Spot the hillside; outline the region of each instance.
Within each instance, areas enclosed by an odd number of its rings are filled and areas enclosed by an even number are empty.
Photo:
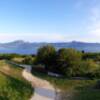
[[[15,66],[10,65],[7,61],[2,60],[1,62],[0,60],[0,100],[29,100],[29,99],[31,96],[33,92],[33,90],[31,86],[22,76],[22,69]]]
[[[7,43],[0,43],[0,53],[11,53],[26,54],[36,54],[38,48],[44,45],[48,45],[46,44],[53,45],[56,49],[63,48],[74,48],[78,50],[84,50],[86,52],[100,52],[100,43],[92,43],[80,42],[74,41],[70,42],[66,42],[52,43],[34,43],[26,42],[20,40],[16,41]]]

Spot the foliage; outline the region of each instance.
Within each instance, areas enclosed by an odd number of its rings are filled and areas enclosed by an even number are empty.
[[[83,59],[91,59],[95,61],[100,61],[100,53],[83,53]]]
[[[49,45],[45,46],[44,46],[40,48],[39,48],[36,58],[36,64],[41,64],[45,66],[46,68],[46,70],[58,73],[68,77],[74,77],[72,76],[77,77],[75,76],[81,77],[79,76],[84,77],[88,77],[92,78],[96,77],[100,77],[100,64],[98,64],[99,60],[99,53],[84,53],[71,48],[66,49],[66,48],[59,49],[57,52],[54,47]],[[97,61],[98,58],[98,63]]]
[[[28,56],[24,57],[24,58],[22,62],[22,63],[31,65],[33,62],[33,57],[31,56]]]
[[[95,76],[97,72],[98,69],[99,71],[99,65],[94,62],[94,61],[90,59],[86,59],[88,60],[82,61],[80,63],[79,70],[77,74],[79,75],[77,76],[82,76],[91,78],[95,77]]]
[[[25,55],[13,54],[15,53],[11,54],[0,54],[0,59],[2,60],[3,59],[10,60],[16,57],[23,57]]]
[[[46,69],[49,69],[51,65],[52,66],[55,62],[54,63],[56,52],[56,51],[54,47],[49,45],[45,46],[44,46],[40,48],[39,48],[36,59],[37,61],[37,63],[44,64],[46,67]]]
[[[74,75],[77,70],[78,65],[79,67],[79,63],[81,60],[81,52],[77,51],[73,49],[60,49],[57,53],[57,66],[60,71],[62,71],[62,73],[68,76]]]

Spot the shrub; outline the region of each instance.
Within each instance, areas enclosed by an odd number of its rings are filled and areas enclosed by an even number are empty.
[[[84,61],[83,60],[80,64],[79,71],[78,75],[79,73],[79,76],[83,76],[92,78],[95,77],[96,73],[99,68],[99,67],[93,60],[89,59]]]
[[[33,62],[33,58],[30,56],[26,56],[22,62],[25,64],[30,64],[30,66]]]
[[[81,60],[81,56],[82,58],[81,52],[77,51],[74,49],[60,49],[57,53],[57,65],[59,70],[64,74],[68,76],[76,75],[75,74],[77,70],[78,65],[79,67],[79,63]]]

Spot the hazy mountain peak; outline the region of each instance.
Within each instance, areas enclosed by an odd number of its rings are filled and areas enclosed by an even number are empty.
[[[15,40],[17,41],[8,42],[11,43],[24,43],[26,41],[20,40]]]

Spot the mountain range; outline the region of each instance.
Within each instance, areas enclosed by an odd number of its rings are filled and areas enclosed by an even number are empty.
[[[37,49],[42,46],[45,45],[50,44],[48,45],[53,45],[56,49],[65,48],[74,48],[81,51],[84,50],[86,52],[100,52],[100,43],[94,43],[80,42],[76,41],[68,42],[61,42],[57,43],[59,42],[55,43],[37,43],[33,42],[35,43],[26,42],[21,40],[16,40],[18,41],[15,41],[7,43],[0,43],[0,53],[11,53],[26,54],[36,54],[37,53]]]

